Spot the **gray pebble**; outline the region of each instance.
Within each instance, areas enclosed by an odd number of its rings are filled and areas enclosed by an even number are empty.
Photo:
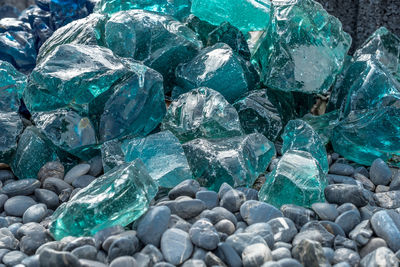
[[[340,248],[345,248],[350,249],[356,251],[358,250],[356,242],[350,239],[344,237],[344,236],[339,235],[335,237],[334,244],[334,249],[336,250]]]
[[[182,230],[186,232],[189,232],[191,225],[190,223],[184,220],[178,216],[174,214],[173,213],[170,217],[169,223],[168,224],[168,228],[176,228]]]
[[[215,224],[215,229],[219,232],[226,233],[227,235],[231,235],[236,231],[235,226],[231,221],[224,219]]]
[[[315,223],[311,222],[307,224],[304,226],[308,226],[308,224],[313,225],[313,227],[303,227],[300,231],[294,238],[292,242],[293,246],[295,246],[299,244],[302,240],[307,239],[314,241],[316,241],[322,244],[322,246],[327,246],[332,247],[335,236],[328,231],[327,230],[324,226],[318,222]]]
[[[44,249],[39,256],[39,260],[40,264],[41,267],[80,267],[81,265],[77,257],[75,257],[72,253],[64,251],[57,251],[50,249]]]
[[[83,188],[87,186],[96,179],[96,177],[89,175],[83,175],[74,179],[72,183],[72,186],[76,188]]]
[[[218,254],[221,259],[225,262],[226,262],[228,266],[233,267],[240,267],[242,266],[242,262],[241,258],[238,254],[231,246],[224,242],[222,242],[218,244]]]
[[[4,205],[7,200],[8,200],[8,196],[4,194],[0,194],[0,212],[4,210]]]
[[[96,247],[89,245],[84,245],[80,247],[74,249],[71,253],[79,259],[86,259],[95,261],[97,257],[97,251]]]
[[[23,223],[14,223],[9,226],[8,227],[8,228],[15,237],[17,234],[18,229],[22,226],[23,226]]]
[[[4,205],[4,209],[8,215],[21,217],[28,208],[36,204],[36,203],[32,198],[25,196],[15,196],[10,198],[6,201]]]
[[[121,237],[113,242],[110,246],[108,250],[108,259],[110,262],[112,261],[118,257],[123,256],[127,256],[132,255],[136,252],[137,248],[137,244],[130,238],[126,237]]]
[[[400,207],[400,191],[388,191],[390,192],[376,193],[374,194],[374,198],[376,202],[378,205],[379,206],[386,209],[395,209]]]
[[[180,196],[188,196],[192,198],[194,198],[196,194],[200,189],[200,184],[195,180],[185,180],[176,186],[172,189],[171,190],[168,195],[171,200],[175,199]]]
[[[349,233],[349,237],[353,240],[359,245],[357,246],[362,246],[366,245],[372,236],[373,232],[371,228],[369,220],[365,220],[361,222]]]
[[[283,216],[282,212],[273,206],[269,204],[262,202],[251,200],[245,202],[244,203],[240,208],[240,213],[242,217],[247,223],[249,225],[256,223],[263,222],[268,222],[269,220]]]
[[[353,210],[358,212],[358,210],[357,208],[354,204],[350,203],[343,203],[345,204],[340,205],[337,209],[339,213],[340,214],[341,214],[347,211]]]
[[[45,180],[43,184],[43,188],[55,192],[56,194],[60,194],[63,190],[69,189],[71,190],[73,189],[71,185],[60,179],[51,177]]]
[[[75,179],[80,176],[84,175],[88,173],[90,169],[90,166],[91,165],[83,163],[85,164],[79,164],[75,166],[71,169],[65,174],[64,181],[69,184],[72,184]]]
[[[137,227],[137,234],[140,240],[145,244],[152,244],[156,246],[159,246],[162,234],[167,230],[169,221],[171,216],[171,212],[169,208],[165,206],[160,206],[158,207],[151,207],[144,216],[142,216],[138,222]]]
[[[192,242],[192,243],[201,248],[208,250],[212,250],[216,249],[219,242],[220,241],[218,233],[214,227],[208,220],[204,219],[200,219],[191,226],[189,233],[190,238]]]
[[[146,254],[139,252],[137,254],[136,252],[133,256],[135,259],[138,267],[139,266],[149,266],[151,261],[149,256]]]
[[[196,199],[198,199],[204,202],[206,206],[207,209],[211,209],[218,206],[219,202],[218,194],[216,192],[212,191],[198,191],[196,194]]]
[[[167,262],[160,262],[156,264],[152,267],[175,267],[174,265]]]
[[[30,256],[25,258],[21,261],[21,265],[22,264],[27,267],[40,267],[39,256],[40,255],[32,255],[34,256]]]
[[[90,169],[88,173],[88,174],[96,177],[100,175],[103,171],[103,166],[102,157],[100,156],[96,156],[94,157],[87,162],[90,164]]]
[[[230,221],[236,226],[237,222],[237,220],[234,214],[233,214],[224,208],[222,207],[217,207],[211,210],[207,210],[203,211],[200,215],[200,218],[205,218],[211,221],[211,223],[215,224],[224,219],[226,219]]]
[[[334,221],[339,214],[335,204],[323,203],[314,203],[313,205],[312,203],[312,208],[319,217],[321,220],[325,220]]]
[[[234,213],[240,210],[241,205],[246,201],[246,198],[243,192],[233,189],[226,192],[225,193],[222,198],[219,205],[225,208],[231,212]]]
[[[184,267],[206,267],[206,265],[204,261],[196,259],[192,259],[187,261],[181,266]]]
[[[316,220],[316,215],[312,210],[299,206],[291,204],[285,204],[287,205],[282,205],[280,210],[281,210],[284,216],[284,217],[288,218],[293,221],[297,228],[301,228],[304,224],[308,223],[309,221]]]
[[[95,245],[98,249],[101,245],[108,237],[122,233],[124,230],[125,229],[121,226],[118,225],[110,227],[100,230],[94,235]]]
[[[253,244],[260,243],[267,245],[265,241],[261,236],[248,233],[238,233],[240,234],[235,234],[228,237],[225,242],[233,248],[241,256],[245,248]]]
[[[154,264],[164,260],[163,256],[161,252],[156,246],[149,244],[143,248],[141,252],[149,257],[150,263],[151,265],[155,265]]]
[[[372,184],[372,181],[362,174],[360,173],[355,173],[354,176],[355,179],[363,184],[364,188],[368,190],[373,191],[375,190],[375,186],[373,182]]]
[[[14,236],[9,229],[5,228],[1,228],[0,231],[0,249],[8,249],[12,250],[17,248],[19,242],[18,241]]]
[[[287,259],[283,259],[279,261],[278,262],[279,266],[282,267],[302,267],[302,265],[297,260],[293,259],[285,258]]]
[[[386,162],[379,158],[375,160],[374,160],[370,168],[369,172],[371,181],[376,185],[387,185],[389,184],[391,179],[392,173]]]
[[[336,218],[335,223],[337,223],[344,231],[347,236],[349,234],[351,230],[353,230],[356,225],[357,225],[361,222],[361,218],[359,212],[354,210],[350,210],[343,213]]]
[[[117,240],[121,239],[122,238],[127,238],[133,241],[135,249],[139,248],[139,241],[136,235],[136,231],[130,230],[132,231],[125,231],[119,234],[108,237],[102,244],[102,248],[106,251],[108,251],[112,243],[113,243]]]
[[[15,177],[11,171],[7,170],[0,170],[0,181],[3,182],[7,181],[8,180],[13,180]]]
[[[19,180],[11,182],[6,185],[1,189],[1,193],[8,195],[10,197],[20,195],[29,195],[33,193],[35,189],[40,187],[41,183],[38,180],[34,179],[22,179],[24,180]]]
[[[81,267],[107,267],[107,265],[101,262],[97,261],[90,260],[84,259],[80,259],[79,262],[81,265]]]
[[[45,204],[37,204],[30,207],[24,212],[23,217],[23,223],[25,224],[31,222],[36,222],[38,223],[42,221],[47,215],[47,208]]]
[[[327,177],[329,184],[344,184],[357,185],[357,183],[355,179],[351,177],[347,176],[331,174],[328,174]]]
[[[43,183],[45,180],[46,179],[50,177],[61,179],[63,179],[64,175],[64,167],[60,162],[56,161],[51,161],[53,162],[48,162],[44,165],[41,168],[38,173],[38,177],[39,181]]]
[[[323,247],[324,254],[329,263],[332,264],[334,260],[334,250],[332,248],[328,247]]]
[[[18,251],[11,251],[9,252],[3,256],[2,261],[6,266],[16,266],[16,265],[21,263],[23,259],[24,259],[28,256],[22,252]]]
[[[371,219],[371,224],[374,231],[377,236],[383,238],[387,243],[389,247],[394,251],[400,250],[400,214],[392,210],[382,210],[374,214]]]
[[[65,251],[72,251],[76,248],[86,245],[88,245],[95,246],[95,242],[93,237],[77,237],[79,238],[74,238],[73,240],[68,242],[63,249]]]
[[[254,200],[258,201],[258,191],[256,189],[244,187],[239,187],[235,189],[241,191],[245,194],[246,200]]]
[[[335,184],[333,185],[328,185],[324,191],[326,200],[330,203],[339,204],[339,205],[347,203],[352,203],[358,207],[362,207],[368,204],[369,200],[369,195],[367,190],[355,185],[339,184]]]
[[[175,204],[175,210],[171,210],[172,213],[176,214],[180,217],[184,219],[187,219],[192,218],[198,215],[204,210],[206,209],[206,206],[204,202],[198,199],[180,199],[182,200],[177,200]]]
[[[59,204],[59,199],[57,194],[52,191],[45,189],[36,189],[34,193],[35,193],[35,198],[36,196],[38,202],[45,204],[48,208],[53,209],[57,208]]]
[[[224,182],[220,187],[218,193],[219,198],[222,199],[223,195],[227,192],[233,189],[230,185]]]
[[[270,225],[274,238],[275,243],[276,242],[280,241],[289,243],[290,242],[291,242],[294,237],[297,233],[297,230],[295,224],[289,219],[284,217],[281,217],[270,220],[268,223]]]
[[[378,185],[377,185],[375,189],[375,193],[377,193],[388,192],[390,190],[390,186]]]
[[[17,235],[15,236],[19,239],[20,239],[24,236],[25,236],[40,232],[44,233],[45,232],[45,228],[41,225],[37,223],[33,222],[29,223],[27,223],[23,225],[17,230]]]
[[[360,255],[362,258],[366,256],[368,254],[376,250],[377,248],[382,247],[387,247],[387,244],[385,240],[381,238],[379,238],[373,237],[375,238],[371,238],[367,244],[363,247],[362,247],[360,251]]]
[[[175,265],[178,265],[182,263],[190,257],[193,251],[193,246],[190,240],[189,234],[179,229],[173,228],[165,231],[161,239],[161,250],[163,254],[165,260]]]
[[[392,191],[396,190],[400,190],[400,172],[397,172],[393,177],[393,178],[390,184],[390,190]]]
[[[264,263],[272,260],[272,255],[270,250],[266,244],[258,243],[250,245],[243,250],[242,254],[243,266],[246,267],[256,267],[260,266]]]
[[[244,232],[247,233],[261,236],[265,241],[269,247],[272,247],[274,244],[274,235],[271,226],[267,223],[256,223],[247,227]]]
[[[365,256],[361,261],[360,264],[361,267],[371,267],[390,266],[399,266],[399,262],[394,253],[389,249],[385,247],[381,247]]]
[[[40,247],[44,244],[52,240],[50,238],[46,233],[47,232],[33,232],[28,235],[26,235],[21,238],[19,246],[21,251],[28,255],[34,255],[37,250]]]
[[[356,266],[358,265],[360,261],[360,257],[357,252],[356,252],[353,250],[345,248],[340,248],[336,250],[335,249],[334,258],[334,263],[338,263],[346,261],[347,262],[352,266]]]
[[[192,255],[192,259],[199,259],[204,261],[205,257],[207,253],[207,251],[198,247],[194,247],[194,251]]]
[[[215,266],[226,267],[227,265],[217,256],[213,253],[212,252],[208,252],[205,257],[205,260],[204,260],[207,266]]]
[[[296,259],[305,266],[328,266],[328,261],[325,256],[324,250],[319,242],[306,239],[304,239],[297,245],[293,248],[292,254],[295,259]]]
[[[331,165],[329,169],[329,173],[339,175],[348,176],[352,176],[354,173],[354,167],[351,166],[347,164],[339,163],[335,163]]]
[[[291,253],[289,249],[283,247],[275,249],[271,252],[272,254],[272,258],[274,261],[278,261],[285,258],[291,258]]]

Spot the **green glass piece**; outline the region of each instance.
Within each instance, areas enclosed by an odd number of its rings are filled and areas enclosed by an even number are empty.
[[[218,43],[210,47],[203,49],[199,54],[186,64],[182,64],[177,67],[176,72],[177,81],[180,86],[188,91],[201,86],[208,87],[221,93],[229,103],[232,103],[242,95],[255,87],[257,80],[257,75],[252,65],[234,52],[231,47],[223,43]]]
[[[394,34],[384,27],[381,27],[372,34],[354,54],[355,59],[363,55],[372,55],[391,72],[391,73],[400,83],[400,38]]]
[[[10,164],[12,160],[12,154],[16,151],[17,147],[17,141],[19,136],[23,130],[23,124],[17,112],[0,112],[0,163]]]
[[[267,139],[264,135],[257,133],[247,135],[228,138],[210,140],[199,138],[183,144],[183,147],[194,177],[202,186],[207,187],[211,190],[218,191],[221,185],[225,182],[235,187],[244,186],[251,187],[259,175],[265,172],[271,160],[276,154],[274,144]]]
[[[224,0],[192,0],[191,12],[203,20],[207,21],[212,24],[217,25],[223,22],[227,21],[244,32],[263,30],[267,28],[270,17],[271,2],[268,0],[248,0],[244,1]]]
[[[100,115],[99,129],[100,141],[102,142],[116,138],[124,135],[145,136],[157,127],[161,122],[166,112],[163,85],[163,78],[159,73],[148,67],[139,63],[131,62],[129,67],[131,72],[127,77],[112,88],[113,93],[104,104],[104,112]]]
[[[380,158],[386,161],[391,165],[400,166],[400,117],[399,100],[391,106],[381,107],[377,109],[373,109],[360,111],[353,111],[333,129],[333,135],[331,139],[334,151],[348,159],[363,165],[370,166],[375,159]]]
[[[15,153],[13,156],[11,164],[11,168],[13,172],[19,179],[23,179],[32,178],[36,179],[39,171],[42,166],[47,162],[56,160],[57,156],[53,147],[48,143],[43,135],[39,131],[39,130],[31,126],[26,128],[19,138],[18,145]]]
[[[27,77],[23,74],[17,71],[14,66],[9,63],[5,61],[0,60],[0,112],[17,112],[19,108],[20,104],[20,100],[21,96],[26,84]]]
[[[157,181],[158,185],[165,188],[172,188],[187,179],[192,179],[192,174],[182,147],[178,139],[169,131],[163,131],[158,133],[150,135],[144,138],[140,138],[128,139],[123,142],[122,149],[125,156],[125,161],[130,162],[136,159],[141,159],[149,172],[149,174],[153,180]]]
[[[193,58],[198,52],[202,48],[202,44],[194,32],[172,17],[142,10],[130,10],[128,11],[123,11],[113,14],[106,24],[104,37],[106,45],[109,48],[117,55],[121,57],[129,57],[142,62],[146,65],[156,70],[163,75],[166,93],[172,89],[171,84],[175,84],[175,69],[178,64],[186,62]]]
[[[246,134],[257,132],[261,133],[266,136],[270,141],[275,141],[283,128],[283,124],[282,117],[277,108],[270,100],[267,91],[269,90],[254,90],[249,93],[244,97],[233,104],[237,111],[239,115],[240,122]]]
[[[131,163],[125,163],[111,170],[95,180],[86,187],[82,189],[67,202],[63,203],[54,213],[50,225],[50,231],[57,241],[67,236],[85,236],[94,235],[96,232],[105,228],[117,225],[125,226],[134,221],[147,211],[150,202],[155,196],[158,190],[156,184],[149,175],[144,165],[139,159]]]
[[[27,87],[23,94],[24,101],[30,111],[48,111],[73,105],[76,109],[84,111],[88,103],[101,94],[109,90],[111,86],[129,71],[128,67],[123,64],[123,61],[113,55],[109,49],[91,45],[65,44],[57,47],[41,62],[37,65],[31,74],[29,82]]]
[[[48,112],[33,113],[32,118],[36,126],[41,132],[45,136],[57,147],[60,149],[78,157],[89,159],[91,154],[91,151],[97,142],[96,133],[91,121],[87,117],[83,117],[74,111],[70,110],[60,110]]]
[[[190,14],[191,0],[155,0],[151,1],[145,0],[101,0],[97,2],[94,11],[102,13],[110,14],[126,10],[139,9],[163,14],[172,16],[177,19],[181,20],[186,17]]]
[[[328,14],[320,4],[312,0],[273,0],[271,24],[260,39],[253,57],[254,62],[260,66],[262,80],[266,86],[283,91],[297,91],[305,93],[326,93],[334,82],[337,74],[341,71],[344,62],[345,56],[351,45],[351,37],[342,30],[342,25],[338,19]]]
[[[182,143],[197,138],[222,138],[242,135],[243,131],[240,125],[238,114],[234,107],[228,103],[220,93],[211,89],[204,87],[194,89],[187,93],[180,95],[179,98],[171,103],[161,126],[162,129],[171,131]]]
[[[125,162],[125,156],[122,150],[122,141],[117,139],[114,139],[103,143],[101,147],[101,151],[103,166],[104,172],[107,172],[112,169],[118,166],[119,166]]]
[[[336,110],[331,112],[323,114],[324,115],[317,116],[310,114],[305,115],[302,119],[302,120],[307,122],[314,130],[320,137],[324,145],[328,144],[331,138],[333,129],[338,123],[338,111]]]
[[[285,204],[294,204],[299,206],[310,207],[313,203],[324,202],[324,190],[328,183],[326,177],[318,162],[310,153],[305,151],[289,150],[282,157],[273,171],[266,176],[266,181],[259,192],[259,200],[266,202],[275,206],[278,208]]]
[[[192,14],[185,19],[185,25],[195,32],[199,40],[201,40],[204,45],[207,45],[207,41],[209,33],[210,33],[218,27],[216,26],[211,24],[206,21],[202,20],[194,15]]]
[[[283,154],[290,150],[296,150],[309,152],[319,163],[322,171],[325,173],[327,173],[329,169],[327,154],[324,143],[318,134],[308,123],[302,120],[298,119],[289,122],[286,126],[283,134],[282,135],[283,142],[282,149],[282,154]]]
[[[40,48],[39,53],[37,57],[37,63],[41,62],[57,47],[63,44],[74,44],[97,45],[104,46],[104,28],[108,18],[106,15],[98,14],[92,14],[84,18],[73,21],[62,27],[56,30],[43,44]]]

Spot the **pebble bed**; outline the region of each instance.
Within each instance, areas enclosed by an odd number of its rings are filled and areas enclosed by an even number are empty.
[[[145,214],[135,223],[124,228],[117,226],[102,230],[92,237],[68,237],[55,242],[47,229],[51,214],[60,204],[67,201],[78,191],[103,173],[101,157],[96,157],[88,162],[77,165],[64,174],[64,167],[58,162],[49,162],[42,167],[36,179],[16,180],[12,172],[6,169],[0,169],[0,179],[2,186],[0,197],[0,256],[1,266],[90,266],[94,267],[151,266],[159,267],[176,266],[192,267],[213,266],[261,266],[266,267],[329,266],[341,267],[352,266],[398,266],[400,257],[400,171],[389,167],[378,158],[369,169],[357,166],[334,153],[329,155],[330,168],[328,178],[330,184],[325,190],[326,203],[315,203],[310,209],[292,205],[283,205],[280,210],[269,204],[258,201],[258,190],[250,188],[233,188],[226,184],[222,185],[218,193],[201,187],[196,180],[186,180],[174,188],[166,196],[159,195]],[[256,188],[263,183],[263,175],[256,182]],[[280,159],[271,161],[269,172]]]

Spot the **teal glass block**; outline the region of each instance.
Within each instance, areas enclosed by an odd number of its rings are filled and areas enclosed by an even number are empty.
[[[20,104],[20,100],[23,91],[26,86],[27,78],[26,76],[18,71],[9,63],[5,61],[0,61],[0,112],[18,112]]]

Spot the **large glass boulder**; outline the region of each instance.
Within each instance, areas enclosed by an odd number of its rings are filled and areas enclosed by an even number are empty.
[[[130,162],[136,159],[142,160],[148,171],[150,176],[163,188],[172,188],[187,179],[192,179],[192,174],[182,147],[178,139],[169,131],[163,131],[143,138],[126,139],[123,143],[122,150],[125,156],[125,161]]]
[[[308,151],[288,150],[282,157],[273,171],[266,176],[266,181],[259,192],[259,200],[273,205],[279,208],[285,204],[294,204],[299,206],[310,207],[313,203],[324,202],[324,189],[328,184],[325,173],[321,168],[319,163]]]
[[[16,151],[13,156],[11,164],[11,168],[14,174],[20,179],[24,179],[31,178],[36,179],[39,171],[42,166],[47,162],[56,160],[58,158],[56,153],[54,147],[50,145],[46,139],[40,132],[37,128],[31,126],[26,128],[19,138],[18,145]]]
[[[26,85],[27,77],[23,74],[18,71],[9,63],[5,61],[0,61],[0,112],[18,112],[20,104],[20,100],[23,91]]]
[[[85,158],[89,159],[92,151],[97,142],[95,128],[89,118],[80,116],[77,112],[70,110],[64,110],[60,109],[55,111],[34,113],[32,118],[36,126],[41,132],[45,136],[58,148],[71,154],[81,158]]]
[[[339,153],[347,159],[351,160],[360,164],[370,166],[375,159],[380,158],[386,161],[391,165],[400,166],[400,116],[399,101],[395,101],[392,106],[385,106],[378,109],[374,109],[359,111],[353,111],[334,128],[331,140],[335,152]]]
[[[99,0],[95,7],[95,12],[111,14],[121,11],[134,9],[138,9],[155,12],[163,14],[172,16],[179,20],[181,20],[186,17],[190,14],[191,0],[158,0],[154,1],[140,0]]]
[[[37,65],[31,74],[29,82],[27,87],[23,94],[23,98],[27,107],[31,112],[36,111],[48,111],[69,106],[73,106],[78,110],[84,112],[90,102],[101,94],[109,90],[111,86],[126,74],[129,70],[122,60],[113,55],[112,51],[106,48],[91,45],[69,44],[59,46]]]
[[[302,118],[301,119],[309,124],[319,136],[321,139],[324,145],[328,144],[331,138],[333,132],[333,128],[337,125],[339,121],[338,118],[339,114],[338,110],[337,110],[327,113],[318,116],[310,114],[307,114]]]
[[[176,70],[177,84],[187,91],[199,87],[208,87],[217,91],[222,94],[229,103],[232,103],[242,95],[251,90],[254,89],[257,81],[257,76],[255,71],[249,62],[245,60],[234,52],[231,47],[223,43],[218,43],[210,47],[205,48],[195,57],[187,63],[179,65]]]
[[[234,107],[228,103],[222,95],[216,91],[205,87],[200,87],[182,95],[171,103],[169,107],[162,123],[161,128],[165,130],[169,130],[178,137],[181,142],[185,142],[197,138],[224,138],[241,135],[244,133],[241,127],[238,114]]]
[[[142,10],[130,10],[128,11],[123,11],[113,14],[106,24],[104,36],[105,44],[117,55],[123,57],[129,57],[142,62],[146,65],[156,70],[163,75],[166,93],[170,91],[175,80],[175,69],[178,64],[186,62],[192,59],[198,52],[202,48],[202,44],[194,32],[175,19],[169,16]]]
[[[99,124],[99,129],[100,141],[102,142],[123,136],[128,134],[136,136],[146,136],[160,124],[166,112],[166,108],[164,96],[163,81],[163,77],[156,71],[144,65],[131,61],[129,66],[131,73],[124,79],[111,89],[114,91],[105,103],[103,112],[100,117]]]
[[[42,61],[57,47],[63,44],[74,44],[97,45],[104,45],[103,41],[104,35],[104,28],[108,18],[106,15],[98,14],[92,14],[86,17],[72,22],[67,25],[60,28],[55,31],[52,35],[40,48],[37,59],[38,63]]]
[[[282,149],[282,154],[286,153],[287,151],[292,150],[304,151],[308,152],[316,159],[319,164],[321,169],[324,173],[328,173],[329,167],[325,146],[322,140],[318,134],[308,123],[302,120],[298,119],[289,122],[286,126],[283,134],[282,135],[283,142]]]
[[[337,74],[341,71],[347,53],[351,44],[351,37],[342,30],[342,25],[338,19],[328,14],[320,4],[312,0],[273,0],[271,24],[260,39],[253,57],[254,62],[259,65],[261,72],[261,77],[265,85],[274,89],[286,91],[297,91],[305,93],[326,93],[334,82]]]
[[[249,134],[255,132],[263,133],[269,140],[274,141],[276,140],[283,128],[284,122],[280,113],[280,109],[273,104],[268,95],[267,89],[263,90],[255,90],[250,92],[240,99],[236,101],[233,105],[236,109],[239,115],[240,122],[245,133]]]
[[[10,164],[12,160],[12,156],[17,148],[17,141],[19,136],[23,130],[23,124],[17,112],[0,112],[0,163]]]
[[[243,1],[221,0],[192,0],[192,5],[191,9],[192,13],[201,19],[207,21],[212,24],[217,25],[223,22],[227,21],[244,32],[254,31],[258,31],[266,29],[270,20],[271,2],[268,0],[247,0]]]
[[[265,172],[271,160],[276,154],[274,144],[267,139],[264,135],[257,133],[235,137],[209,140],[201,138],[193,140],[183,144],[183,147],[194,177],[201,185],[217,192],[224,182],[235,187],[243,186],[248,187],[252,186],[259,175]]]
[[[57,241],[67,236],[88,236],[93,235],[100,230],[117,225],[125,226],[134,221],[147,211],[150,202],[155,196],[157,192],[157,185],[149,175],[144,165],[139,159],[131,163],[125,163],[111,170],[95,180],[72,197],[69,201],[64,203],[53,213],[50,225],[50,231]]]

